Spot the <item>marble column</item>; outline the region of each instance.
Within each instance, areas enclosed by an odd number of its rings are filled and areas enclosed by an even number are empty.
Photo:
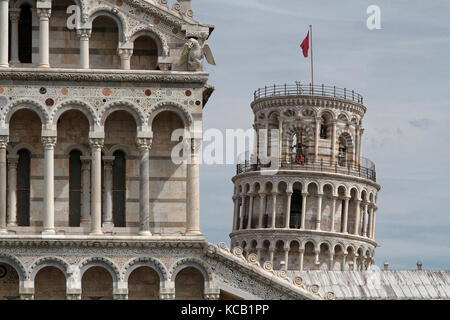
[[[306,209],[308,193],[302,193],[302,206],[301,221],[301,225],[300,229],[304,230],[306,227]]]
[[[246,210],[246,196],[243,194],[242,193],[240,198],[241,200],[240,215],[239,226],[239,230],[243,230],[244,226],[244,221]]]
[[[319,161],[319,144],[321,120],[322,120],[321,118],[317,118],[315,122],[316,128],[315,133],[315,137],[314,154],[314,161],[317,162]]]
[[[239,212],[239,197],[235,195],[233,197],[234,207],[233,224],[233,231],[236,231],[238,228],[237,224]]]
[[[323,198],[323,194],[318,194],[317,197],[317,209],[316,226],[315,230],[320,230],[321,228],[322,209]]]
[[[284,253],[285,267],[285,271],[289,270],[288,269],[289,259],[289,248],[284,248]]]
[[[18,33],[19,29],[19,25],[20,13],[21,9],[17,9],[11,8],[9,13],[11,25],[11,59],[10,63],[12,66],[16,66],[20,64],[19,57],[19,37]]]
[[[19,156],[15,155],[8,155],[8,187],[9,192],[8,193],[8,198],[7,227],[13,227],[17,226],[17,168],[18,164]]]
[[[200,193],[199,166],[199,151],[201,144],[201,140],[191,139],[191,157],[190,162],[187,166],[187,199],[188,204],[187,209],[188,209],[187,216],[187,235],[201,235],[200,228]]]
[[[143,236],[151,236],[150,227],[150,202],[149,163],[149,151],[151,147],[152,140],[148,138],[137,138],[137,147],[139,151],[140,187],[140,197],[139,201],[140,215],[140,227],[139,234]]]
[[[44,149],[44,214],[43,229],[42,233],[48,235],[55,234],[54,217],[54,148],[56,144],[57,140],[56,136],[45,136],[41,138]]]
[[[83,69],[89,69],[89,41],[92,31],[91,29],[77,29],[77,34],[80,38],[80,68]]]
[[[82,168],[82,201],[81,214],[81,218],[80,227],[86,227],[90,225],[90,219],[91,221],[90,214],[90,165],[91,157],[87,156],[81,156]]]
[[[336,212],[336,204],[338,197],[334,196],[332,196],[332,205],[331,222],[331,227],[330,231],[333,232],[335,232],[335,228]]]
[[[374,207],[372,204],[369,209],[369,221],[368,232],[368,236],[369,238],[373,238],[372,232],[373,228],[373,222],[374,214],[373,216],[374,211]]]
[[[266,194],[264,193],[260,193],[260,210],[258,220],[258,225],[261,230],[263,227],[263,220],[265,208]]]
[[[286,192],[287,198],[286,208],[285,217],[285,229],[289,229],[290,227],[290,220],[291,204],[291,200],[293,192]]]
[[[360,145],[359,140],[360,142],[360,136],[359,132],[360,132],[359,126],[356,126],[355,133],[355,148],[354,153],[355,151],[354,157],[355,155],[355,161],[354,161],[356,166],[358,166],[360,161],[359,157],[358,159]]]
[[[277,196],[277,192],[273,192],[272,195],[272,216],[271,225],[271,229],[275,229],[276,227],[276,212]]]
[[[354,232],[353,232],[354,234],[359,236],[360,234],[360,214],[361,210],[360,206],[361,202],[358,198],[358,200],[356,200],[356,213],[355,217]]]
[[[133,49],[125,49],[119,48],[117,51],[117,52],[121,59],[121,69],[124,70],[130,70],[130,67],[131,57],[133,54]]]
[[[333,166],[336,160],[336,132],[337,128],[336,121],[333,121],[332,124],[332,129],[331,146],[331,163]]]
[[[344,233],[348,233],[348,227],[347,229],[348,221],[348,216],[349,206],[349,202],[351,198],[349,197],[345,197],[344,200],[344,218],[342,223],[343,225],[342,232]]]
[[[304,249],[300,249],[299,252],[299,270],[302,271],[303,271],[304,265]]]
[[[7,218],[6,205],[7,201],[6,186],[7,183],[6,178],[7,176],[6,149],[8,142],[8,136],[0,136],[0,233],[5,233],[7,224],[6,223]]]
[[[90,138],[91,154],[91,205],[91,235],[102,235],[101,222],[101,193],[102,189],[101,184],[101,153],[104,141],[104,139],[98,138]]]
[[[252,220],[254,199],[254,195],[255,194],[251,193],[249,199],[249,207],[248,218],[247,229],[251,229]]]
[[[8,58],[9,47],[8,49],[9,41],[8,37],[9,31],[8,32],[9,25],[9,19],[8,15],[9,5],[9,0],[0,0],[0,67],[9,67]]]
[[[375,207],[373,212],[373,217],[372,232],[372,239],[375,239],[375,235],[376,221],[377,207]]]
[[[274,254],[275,248],[269,248],[269,260],[271,263],[273,267],[274,258]]]
[[[37,13],[39,20],[39,62],[38,67],[43,68],[50,68],[49,57],[49,21],[51,14],[51,8],[38,8]]]
[[[334,257],[335,253],[334,251],[330,251],[329,265],[328,267],[329,271],[333,271],[334,269]]]
[[[366,201],[364,204],[363,216],[362,235],[363,237],[367,237],[367,222],[368,208],[368,204]]]
[[[112,192],[113,186],[113,175],[112,170],[115,157],[111,156],[103,156],[104,168],[104,193],[103,202],[104,200],[103,207],[103,220],[102,227],[109,232],[111,232],[114,226],[113,219],[113,196]]]

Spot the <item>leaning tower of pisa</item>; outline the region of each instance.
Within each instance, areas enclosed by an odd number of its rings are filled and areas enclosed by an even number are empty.
[[[363,103],[362,96],[353,91],[332,87],[297,84],[293,85],[270,86],[256,90],[251,107],[254,114],[254,127],[259,137],[267,136],[266,143],[256,142],[256,153],[248,158],[253,160],[238,164],[237,173],[233,179],[234,187],[234,210],[233,229],[230,235],[232,247],[242,247],[245,256],[251,255],[262,264],[270,262],[274,270],[365,270],[374,263],[375,239],[375,225],[377,209],[377,197],[380,187],[377,183],[374,163],[361,156],[363,128],[363,118],[367,110]],[[268,154],[270,162],[259,160],[260,154]],[[270,146],[275,142],[280,146],[275,155]],[[262,152],[261,148],[269,149]]]

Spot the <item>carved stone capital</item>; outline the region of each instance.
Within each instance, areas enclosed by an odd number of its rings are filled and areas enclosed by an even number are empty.
[[[55,146],[57,142],[57,137],[49,136],[45,137],[43,137],[41,138],[41,142],[44,147],[44,149],[49,150],[54,149]]]
[[[121,59],[125,60],[129,60],[133,54],[133,49],[127,49],[119,48],[118,50],[117,48],[117,53],[121,58]]]
[[[137,138],[136,141],[136,145],[138,149],[138,150],[143,151],[151,149],[152,145],[152,139],[150,138]]]
[[[9,15],[11,23],[18,23],[20,18],[20,9],[16,9],[12,8],[9,11]]]
[[[100,138],[90,138],[89,141],[90,147],[93,149],[102,149],[104,144],[104,139]]]
[[[19,156],[15,155],[9,155],[7,156],[8,168],[9,170],[16,169],[18,164]]]
[[[87,41],[91,37],[92,31],[91,29],[78,29],[77,32],[77,34],[81,41],[82,40]]]
[[[41,20],[49,20],[51,16],[51,9],[49,8],[39,8],[36,10],[38,18]]]
[[[6,149],[7,146],[9,141],[9,136],[0,136],[0,149]]]

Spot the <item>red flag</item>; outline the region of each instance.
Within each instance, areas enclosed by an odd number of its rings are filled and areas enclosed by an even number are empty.
[[[303,41],[300,47],[302,48],[304,57],[306,58],[308,57],[309,49],[309,31],[306,37]]]

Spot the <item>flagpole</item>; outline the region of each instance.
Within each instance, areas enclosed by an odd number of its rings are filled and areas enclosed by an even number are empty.
[[[313,55],[313,38],[312,29],[312,25],[310,25],[310,38],[311,56],[311,78],[312,94],[314,94],[314,72]]]

